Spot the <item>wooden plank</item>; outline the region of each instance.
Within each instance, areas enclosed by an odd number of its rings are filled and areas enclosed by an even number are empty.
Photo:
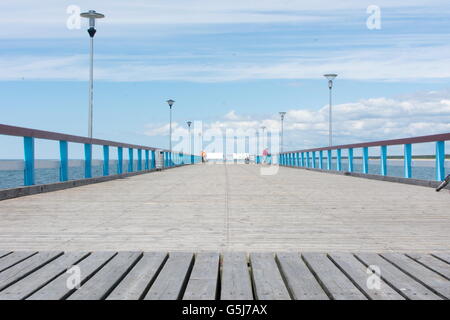
[[[193,260],[193,253],[177,252],[169,253],[169,257],[162,270],[148,292],[145,297],[146,300],[176,300],[181,298],[183,293],[183,289],[188,279]]]
[[[253,300],[253,297],[251,281],[246,254],[239,252],[228,252],[223,254],[221,281],[221,300]]]
[[[335,253],[328,256],[333,260],[348,277],[352,279],[353,283],[371,299],[374,300],[404,300],[404,298],[380,278],[379,287],[376,286],[369,288],[368,283],[369,277],[373,275],[373,273],[350,253]]]
[[[6,269],[21,261],[26,259],[31,256],[37,253],[37,252],[28,251],[26,252],[14,252],[6,256],[0,260],[0,272],[1,272]]]
[[[63,273],[58,277],[26,299],[29,300],[58,300],[63,299],[76,290],[68,288],[67,282],[72,273]],[[116,253],[114,252],[94,252],[77,264],[80,271],[80,285],[83,285],[86,281],[88,279],[106,264]]]
[[[7,269],[0,273],[0,291],[4,289],[13,283],[33,272],[45,264],[59,256],[62,255],[62,252],[40,252],[22,261]]]
[[[450,282],[446,279],[437,273],[430,270],[422,265],[402,254],[396,253],[383,253],[381,255],[399,268],[406,273],[421,283],[439,294],[445,298],[450,300]]]
[[[366,300],[365,296],[333,263],[324,253],[303,253],[302,255],[306,263],[328,294],[335,300]]]
[[[185,300],[215,300],[217,296],[217,290],[219,271],[219,259],[220,257],[218,253],[208,253],[198,253],[195,257],[195,262],[183,298]]]
[[[290,300],[291,298],[275,261],[274,253],[257,253],[251,253],[250,258],[253,282],[255,290],[255,298],[259,300]]]
[[[107,300],[136,300],[141,299],[145,292],[152,284],[156,278],[157,275],[160,271],[167,257],[167,254],[161,252],[157,253],[145,252],[143,256],[133,268],[112,292],[107,298]]]
[[[450,264],[450,253],[436,253],[432,254],[432,255],[449,264]]]
[[[12,252],[8,251],[0,251],[0,259],[9,254],[10,253]]]
[[[370,253],[360,253],[356,254],[357,258],[363,262],[367,266],[373,265],[381,269],[381,278],[391,286],[395,288],[397,291],[408,299],[415,300],[437,300],[441,299],[440,297],[415,280],[393,265],[382,258],[378,254]]]
[[[59,257],[45,265],[41,268],[34,272],[0,292],[0,300],[20,300],[25,298],[65,271],[71,266],[89,254],[86,252],[69,252]]]
[[[412,253],[414,254],[407,254],[409,257],[422,264],[443,276],[444,277],[448,280],[450,280],[450,264],[447,263],[431,255],[425,254],[416,254]]]
[[[329,298],[308,268],[298,253],[277,253],[276,258],[289,290],[295,300],[329,300]]]
[[[112,259],[77,290],[73,294],[68,297],[68,300],[97,300],[104,299],[116,285],[127,273],[133,266],[137,260],[142,256],[142,252],[120,252]]]

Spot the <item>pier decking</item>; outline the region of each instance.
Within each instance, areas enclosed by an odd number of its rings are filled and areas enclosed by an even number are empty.
[[[430,253],[450,250],[450,216],[448,212],[449,190],[438,193],[431,188],[309,171],[301,169],[281,167],[276,175],[260,176],[260,165],[205,165],[199,164],[69,189],[0,201],[0,250],[93,251],[101,250],[122,251],[177,251],[200,252],[205,251],[224,252],[228,251],[321,252],[419,252]]]
[[[364,300],[368,299],[375,300],[437,300],[450,298],[450,255],[442,253],[433,255],[384,253],[380,255],[373,253],[346,254],[342,253],[279,253],[275,254],[259,252],[248,255],[237,252],[221,254],[215,253],[155,252],[52,252],[0,252],[0,300],[54,300],[58,299],[81,300],[130,300],[134,299],[159,300],[254,300]],[[381,273],[381,278],[376,277],[371,270]]]

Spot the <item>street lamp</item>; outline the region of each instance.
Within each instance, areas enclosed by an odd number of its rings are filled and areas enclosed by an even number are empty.
[[[191,127],[192,121],[187,121],[188,129],[189,145],[189,151],[191,156],[191,160],[192,158],[193,153],[192,146],[191,131]]]
[[[281,127],[280,144],[280,152],[283,152],[283,143],[284,127],[284,123],[283,125],[284,119],[286,112],[279,112],[281,119]]]
[[[81,13],[80,16],[84,18],[89,18],[89,27],[88,31],[90,38],[90,74],[89,97],[89,113],[88,134],[89,138],[92,138],[93,130],[93,66],[94,36],[96,32],[95,25],[95,19],[105,18],[104,14],[98,13],[94,10],[90,10],[87,12]]]
[[[265,132],[266,126],[261,126],[262,132],[262,148],[264,151],[265,147]]]
[[[325,74],[324,77],[328,79],[329,95],[329,146],[332,146],[332,93],[333,81],[337,76],[337,74]]]
[[[166,101],[168,104],[170,109],[169,114],[170,112],[170,126],[169,143],[169,148],[170,154],[172,151],[172,107],[175,102],[174,100],[170,99]]]

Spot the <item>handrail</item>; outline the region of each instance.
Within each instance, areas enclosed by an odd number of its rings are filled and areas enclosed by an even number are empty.
[[[279,153],[279,154],[294,153],[302,152],[323,151],[341,149],[358,148],[380,146],[385,146],[406,144],[423,143],[441,141],[450,141],[450,133],[443,133],[445,134],[440,134],[421,136],[409,138],[394,139],[388,140],[382,140],[370,142],[362,143],[350,144],[324,147],[308,149],[288,151]]]
[[[173,167],[178,165],[199,163],[200,157],[195,155],[174,151],[170,152],[169,150],[145,146],[91,138],[33,129],[8,125],[0,124],[0,135],[5,135],[23,137],[24,149],[24,186],[35,185],[35,138],[40,139],[59,141],[60,159],[60,182],[68,181],[69,166],[68,149],[68,142],[84,144],[84,156],[85,171],[84,178],[92,178],[92,145],[98,145],[103,146],[103,176],[110,176],[109,147],[117,147],[117,175],[123,174],[123,148],[128,149],[128,172],[156,169],[156,149],[162,153],[163,167]],[[137,150],[137,168],[134,168],[134,150]],[[144,151],[144,158],[141,152]],[[144,160],[144,166],[142,165]]]
[[[369,174],[369,147],[380,147],[380,174],[386,177],[388,168],[387,165],[387,146],[398,145],[404,145],[404,178],[412,178],[412,144],[435,142],[436,180],[441,182],[445,177],[445,141],[450,141],[450,133],[439,134],[399,139],[383,140],[364,143],[349,144],[308,149],[282,152],[278,154],[278,161],[280,165],[302,167],[332,170],[332,162],[333,156],[332,151],[336,150],[336,171],[343,171],[342,162],[342,150],[347,150],[348,166],[348,172],[354,172],[353,162],[354,158],[353,154],[353,150],[357,148],[362,148],[362,154],[363,174]],[[323,151],[326,151],[326,168],[323,163],[324,158]]]

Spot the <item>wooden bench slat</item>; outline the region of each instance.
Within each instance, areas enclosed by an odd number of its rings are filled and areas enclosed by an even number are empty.
[[[195,261],[183,298],[185,300],[214,300],[217,295],[217,290],[219,271],[219,259],[220,257],[218,253],[198,253],[195,257]]]
[[[286,281],[288,287],[292,295],[295,300],[329,300],[329,298],[301,258],[299,253],[277,253],[276,258],[277,259],[282,273]]]
[[[422,265],[402,254],[396,253],[383,253],[381,255],[409,275],[424,285],[430,288],[441,295],[450,300],[450,282],[446,279],[437,273],[430,270]]]
[[[34,272],[0,292],[0,300],[20,300],[25,298],[30,295],[35,291],[42,287],[56,277],[67,270],[71,266],[83,258],[87,256],[88,252],[70,252],[59,257],[45,265],[41,268]]]
[[[273,253],[251,253],[250,258],[253,281],[255,292],[255,298],[259,300],[290,300],[291,298],[275,261],[275,257]]]
[[[76,289],[68,289],[67,282],[71,275],[70,273],[64,273],[30,296],[26,300],[59,300],[63,299]],[[106,264],[116,253],[114,252],[106,252],[98,251],[91,254],[76,265],[80,270],[80,284],[82,285],[89,278]]]
[[[248,267],[246,254],[241,252],[228,252],[223,254],[221,278],[221,300],[253,300],[253,295],[250,274]]]
[[[37,253],[37,252],[28,251],[26,252],[14,252],[4,257],[0,260],[0,272],[1,272],[6,269],[21,261],[26,259],[31,256]]]
[[[446,263],[431,255],[425,254],[408,254],[408,256],[418,262],[422,263],[422,264],[438,273],[444,277],[448,280],[450,280],[450,264]]]
[[[107,300],[136,300],[141,299],[145,291],[153,282],[156,278],[156,276],[161,269],[167,257],[167,253],[157,252],[145,252],[143,256],[133,268],[111,293],[107,298]]]
[[[146,300],[174,300],[181,299],[184,287],[188,279],[188,272],[190,271],[193,260],[193,253],[175,252],[173,253],[169,253],[169,258],[145,297]]]
[[[102,299],[109,294],[110,290],[114,288],[118,281],[120,281],[131,268],[137,260],[142,254],[141,252],[120,252],[101,269],[96,273],[85,283],[81,287],[68,297],[68,300],[98,300]]]
[[[372,274],[367,272],[368,268],[365,266],[350,253],[337,253],[335,254],[329,254],[330,258],[344,271],[349,278],[351,278],[361,291],[365,292],[372,300],[404,300],[404,297],[399,294],[380,278],[380,286],[378,289],[377,287],[369,288],[367,281]]]
[[[379,267],[381,272],[381,278],[403,295],[409,299],[414,300],[438,300],[442,299],[424,286],[415,280],[393,265],[382,258],[378,254],[372,253],[359,253],[355,255],[367,266],[373,265]]]
[[[326,254],[318,253],[303,253],[302,255],[305,261],[325,289],[335,300],[365,300],[367,299],[363,293],[339,270],[327,256]]]
[[[63,254],[62,252],[39,252],[7,269],[0,273],[0,291],[3,290],[10,285],[38,269],[50,261]]]

